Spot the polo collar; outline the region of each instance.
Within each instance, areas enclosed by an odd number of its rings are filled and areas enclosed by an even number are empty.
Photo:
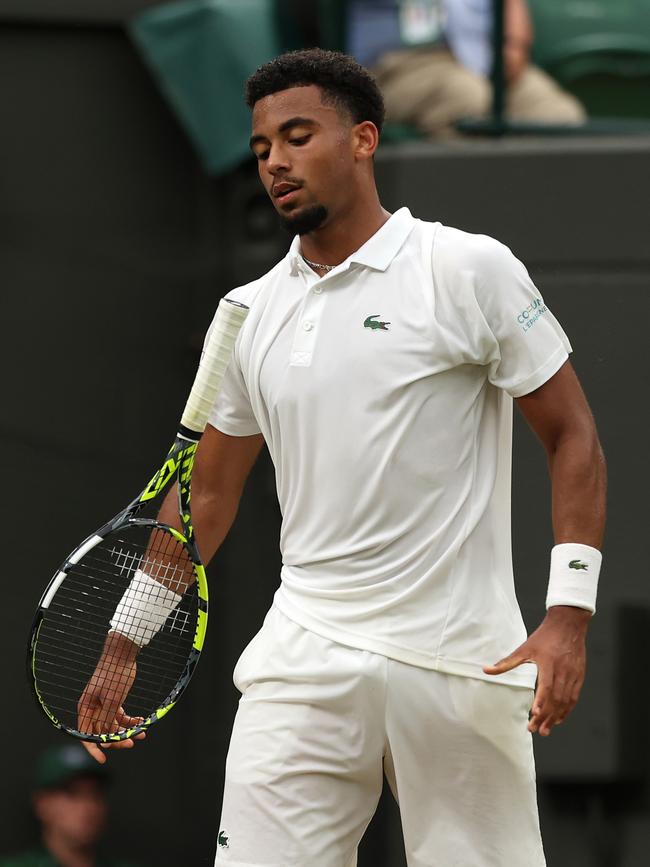
[[[378,271],[385,271],[400,250],[411,231],[416,221],[407,207],[402,207],[392,215],[380,229],[342,263],[336,268],[349,267],[352,263],[361,264]],[[291,273],[295,274],[302,258],[301,254],[300,237],[296,235],[291,245],[288,256]]]

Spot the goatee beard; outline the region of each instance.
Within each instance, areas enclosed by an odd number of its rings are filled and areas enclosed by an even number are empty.
[[[328,216],[328,211],[326,207],[322,205],[314,205],[301,211],[294,216],[280,216],[281,222],[283,226],[289,233],[301,236],[317,229],[324,223]]]

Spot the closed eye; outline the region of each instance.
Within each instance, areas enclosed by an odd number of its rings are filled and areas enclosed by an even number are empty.
[[[311,132],[306,134],[288,139],[289,144],[299,147],[308,143],[312,136]],[[269,148],[264,150],[254,151],[255,156],[258,161],[265,161],[268,159],[270,152]]]

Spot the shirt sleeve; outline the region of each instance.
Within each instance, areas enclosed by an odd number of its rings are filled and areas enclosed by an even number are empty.
[[[543,299],[524,266],[507,247],[493,239],[483,236],[476,269],[475,294],[481,313],[493,339],[491,355],[486,361],[489,366],[488,377],[490,382],[516,398],[529,393],[542,385],[553,376],[567,359],[571,349],[569,340]]]
[[[211,425],[227,435],[236,436],[247,436],[260,433],[260,428],[254,414],[244,376],[242,372],[240,360],[240,334],[235,345],[231,359],[224,376],[215,403],[208,419]],[[209,336],[212,325],[206,334],[206,343]]]

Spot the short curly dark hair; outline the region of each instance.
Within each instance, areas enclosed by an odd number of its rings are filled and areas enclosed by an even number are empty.
[[[252,109],[256,102],[272,94],[293,87],[315,85],[321,89],[324,99],[347,111],[355,124],[370,120],[381,133],[385,115],[384,100],[374,77],[353,58],[343,53],[315,48],[286,52],[257,69],[246,82],[245,96],[248,106]]]

